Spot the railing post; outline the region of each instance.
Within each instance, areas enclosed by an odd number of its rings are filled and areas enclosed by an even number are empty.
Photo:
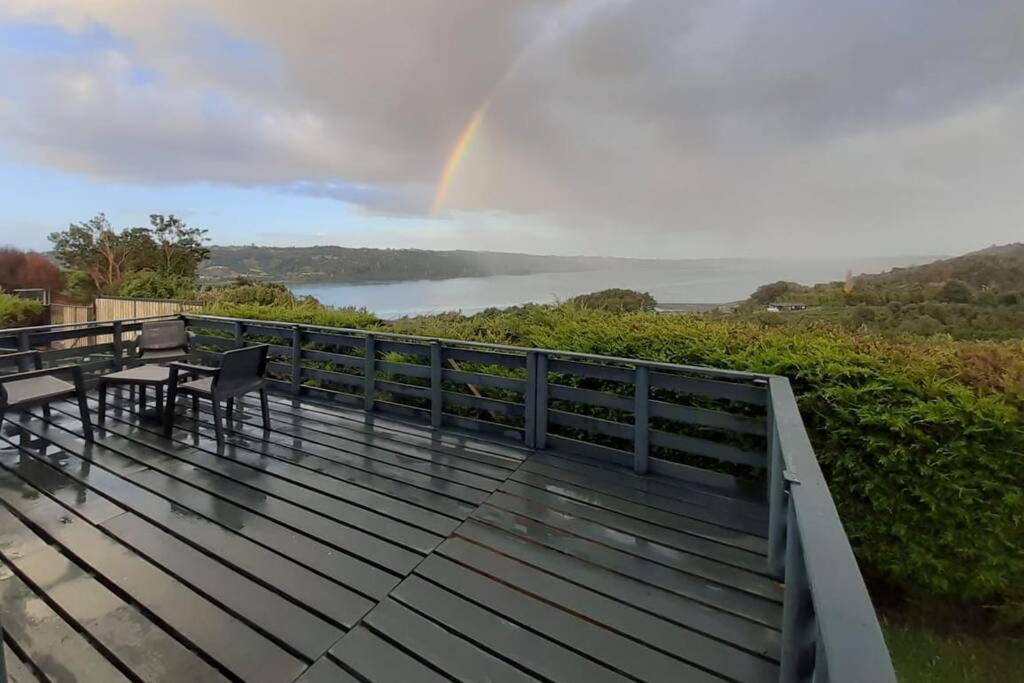
[[[638,474],[646,474],[648,470],[649,438],[648,424],[649,420],[649,371],[647,367],[639,365],[635,368],[634,405],[634,471]]]
[[[123,358],[122,325],[122,321],[116,321],[113,323],[112,344],[114,357],[113,364],[115,371],[120,371],[123,367]]]
[[[242,348],[244,345],[244,341],[243,337],[244,333],[243,322],[235,320],[234,325],[234,344],[235,348]]]
[[[535,411],[534,434],[534,448],[539,450],[546,449],[548,418],[548,363],[549,359],[546,352],[536,351]]]
[[[525,415],[524,434],[524,445],[529,448],[534,448],[536,444],[537,409],[536,405],[537,391],[537,352],[532,350],[526,353],[526,376],[524,398],[524,411]]]
[[[785,556],[787,528],[787,513],[786,474],[780,444],[778,429],[769,393],[769,403],[767,411],[767,436],[769,524],[768,529],[768,570],[770,575],[781,582],[786,576]]]
[[[813,669],[813,662],[810,648],[816,630],[811,595],[795,513],[795,505],[789,504],[787,515],[788,530],[786,542],[786,580],[783,598],[783,607],[779,683],[796,683],[809,680]]]
[[[22,352],[30,350],[29,332],[20,332],[18,335],[18,345],[19,351],[23,351]]]
[[[442,377],[443,360],[442,355],[442,345],[438,340],[430,341],[430,370],[431,406],[431,427],[438,428],[442,426],[443,404]]]
[[[292,330],[292,351],[291,390],[293,395],[300,395],[302,381],[301,372],[302,368],[301,363],[302,346],[301,348],[302,332],[301,326],[295,325]]]
[[[375,377],[375,338],[373,334],[367,334],[365,339],[364,356],[364,410],[371,411],[374,409]]]

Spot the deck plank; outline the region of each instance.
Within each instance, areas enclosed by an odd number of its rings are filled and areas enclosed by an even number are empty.
[[[492,653],[497,653],[545,679],[555,681],[585,681],[597,683],[620,683],[628,679],[622,675],[565,647],[558,643],[522,626],[511,619],[487,609],[463,597],[460,587],[451,591],[415,575],[403,581],[391,596],[417,611],[434,615],[444,626]]]
[[[754,571],[761,571],[765,567],[766,543],[754,536],[708,524],[698,523],[686,524],[684,529],[670,528],[654,523],[650,517],[644,518],[641,511],[627,515],[617,510],[606,507],[607,503],[596,496],[584,501],[568,496],[566,492],[556,494],[512,481],[504,483],[500,490],[504,493],[526,500],[542,504],[565,513],[571,514],[681,550],[711,558]]]
[[[418,660],[373,633],[361,625],[331,649],[331,656],[370,681],[384,683],[407,683],[411,681],[426,683],[448,683],[448,679]]]
[[[713,581],[731,586],[773,600],[781,600],[781,588],[766,576],[706,557],[696,555],[650,541],[639,542],[635,536],[535,503],[498,492],[489,500],[488,504],[542,523],[553,528],[657,562]]]
[[[485,504],[471,517],[471,522],[459,528],[458,534],[469,538],[480,525],[486,525],[507,533],[521,535],[529,538],[530,543],[559,552],[580,562],[593,565],[629,577],[639,577],[659,589],[702,603],[778,630],[780,622],[780,605],[776,602],[718,583],[679,570],[560,530]]]
[[[323,657],[318,660],[308,669],[303,674],[295,683],[360,683],[358,680],[343,669],[336,663],[327,657]]]
[[[777,679],[778,671],[776,664],[720,642],[701,633],[680,627],[657,616],[643,612],[628,604],[606,597],[591,589],[582,587],[480,546],[455,537],[445,542],[431,558],[418,571],[423,574],[434,570],[435,560],[442,556],[515,588],[525,594],[559,607],[568,612],[624,636],[616,647],[623,651],[633,648],[647,662],[658,661],[657,651],[681,660],[669,669],[670,660],[665,658],[666,671],[673,670],[678,677],[698,677],[695,670],[687,670],[683,661],[710,671],[717,670],[738,681],[765,681]],[[463,588],[476,578],[459,569]],[[639,643],[645,652],[640,654]]]
[[[522,536],[503,532],[478,523],[471,519],[459,529],[457,536],[564,580],[645,611],[688,628],[742,648],[750,652],[777,660],[779,652],[779,635],[778,631],[700,603],[682,598],[663,590],[641,573],[633,577],[615,574],[599,567],[536,544],[528,532]]]
[[[59,609],[64,618],[75,624],[77,629],[88,633],[128,670],[144,681],[169,681],[184,678],[194,681],[225,681],[223,675],[146,617],[133,605],[123,600],[36,534],[6,508],[0,507],[0,554],[7,565],[15,568],[33,590]],[[27,545],[33,548],[26,552]]]
[[[90,460],[84,460],[66,451],[61,454],[60,474],[87,486],[88,490],[117,499],[123,511],[131,511],[169,533],[270,587],[291,596],[308,609],[319,613],[332,622],[350,627],[374,604],[370,600],[248,540],[195,514],[183,514],[185,510],[178,502],[163,498],[104,469],[105,461],[98,447],[90,452]],[[112,532],[120,518],[133,515],[122,514],[117,520],[96,519],[85,515],[90,521]],[[27,459],[44,464],[28,452],[23,457],[18,472],[29,481],[37,480],[35,472],[24,473],[23,467]],[[150,532],[155,537],[162,537],[160,532]]]
[[[264,436],[262,428],[247,424],[236,415],[233,422],[248,427],[247,433],[278,443],[285,443],[289,440],[297,438],[310,445],[318,447],[330,460],[366,469],[394,472],[403,471],[419,473],[440,481],[450,482],[481,491],[491,491],[509,472],[503,469],[495,476],[483,475],[457,467],[463,462],[446,455],[432,453],[430,457],[414,457],[415,449],[403,452],[352,442],[333,434],[329,434],[315,429],[309,420],[298,417],[285,420],[280,416],[272,422],[272,432]],[[193,417],[190,412],[182,413],[181,428],[187,430],[192,429]],[[205,424],[212,416],[209,406],[200,405],[200,423]],[[251,420],[253,415],[245,414]]]
[[[329,578],[343,575],[349,587],[369,597],[382,596],[398,582],[398,577],[357,557],[337,551],[314,539],[298,534],[273,520],[262,516],[246,508],[212,495],[209,491],[192,485],[186,477],[196,468],[188,467],[169,470],[178,477],[151,469],[127,475],[131,483],[172,502],[179,510],[188,512],[190,517],[206,519],[228,530],[233,531],[269,549],[293,560]],[[81,442],[66,432],[44,428],[37,431],[67,448],[82,448]],[[127,457],[109,448],[94,448],[89,452],[92,460],[106,466],[112,460]],[[99,434],[96,443],[102,447],[113,443],[124,449],[124,444]],[[145,451],[132,451],[132,456],[144,459],[148,457]]]
[[[38,595],[4,562],[0,567],[0,604],[3,610],[6,637],[13,639],[38,670],[52,680],[72,680],[107,681],[114,683],[131,681],[84,637],[69,624],[42,598]]]
[[[27,522],[46,533],[51,542],[60,546],[60,551],[95,575],[107,577],[115,584],[119,592],[229,671],[246,680],[271,682],[295,679],[305,667],[302,661],[208,599],[196,593],[172,576],[138,556],[128,548],[106,535],[66,508],[51,500],[38,501],[39,491],[25,483],[18,496],[14,486],[4,487],[1,499],[6,506]],[[16,641],[21,643],[16,628],[27,629],[32,622],[32,617],[16,618],[5,619],[5,629],[11,631]],[[28,649],[24,648],[35,663],[40,664]],[[2,472],[0,477],[14,477],[8,472]],[[117,680],[116,676],[109,679],[98,678],[94,680]]]
[[[549,451],[537,452],[482,436],[280,395],[271,396],[271,430],[262,430],[254,397],[239,403],[223,448],[217,448],[209,406],[178,405],[171,440],[115,391],[93,444],[84,442],[75,404],[58,401],[47,419],[39,411],[17,423],[35,440],[29,449],[3,449],[18,440],[9,421],[0,438],[0,563],[55,619],[49,628],[73,634],[85,659],[140,680],[214,680],[225,677],[268,682],[375,681],[764,681],[777,677],[782,588],[765,575],[766,510],[758,490],[727,476],[643,477],[592,459]],[[33,659],[16,637],[26,622],[9,629],[12,656]],[[137,623],[139,639],[126,640]]]
[[[311,456],[328,462],[317,462],[317,468],[327,470],[333,476],[348,479],[361,473],[363,477],[387,478],[404,486],[403,491],[411,493],[418,489],[423,492],[424,505],[459,519],[469,514],[473,507],[485,498],[488,492],[430,476],[420,472],[360,459],[350,459],[354,464],[346,462],[342,454],[319,444],[291,435],[283,440],[278,437],[273,443],[287,446],[299,441],[306,460]],[[201,422],[198,442],[192,442],[192,432],[176,428],[172,436],[177,444],[193,445],[206,452],[216,453],[218,449],[213,437],[212,427]],[[160,430],[152,425],[141,424],[133,417],[127,418],[138,431],[132,435],[139,440],[163,440]],[[248,441],[239,441],[236,435],[229,432],[229,442],[247,447]],[[281,449],[274,449],[271,453],[276,457]],[[180,413],[178,418],[192,422]],[[112,431],[120,431],[114,426]]]
[[[492,655],[444,629],[436,623],[389,598],[383,602],[371,612],[364,621],[369,627],[423,660],[458,680],[485,680],[492,683],[522,683],[538,680],[516,668],[510,663]]]

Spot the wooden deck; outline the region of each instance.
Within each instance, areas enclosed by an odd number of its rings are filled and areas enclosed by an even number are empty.
[[[73,405],[55,404],[48,420],[38,411],[20,424],[32,441],[23,446],[8,422],[0,449],[0,595],[10,680],[95,681],[495,681],[778,681],[783,588],[767,576],[768,513],[764,501],[721,478],[688,482],[598,465],[579,457],[540,452],[281,396],[272,398],[273,431],[261,431],[253,404],[245,407],[222,455],[217,453],[210,416],[181,408],[173,440],[164,440],[157,425],[140,420],[112,396],[112,408],[93,445],[84,444]]]

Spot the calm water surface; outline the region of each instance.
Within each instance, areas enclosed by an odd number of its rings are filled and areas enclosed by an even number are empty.
[[[695,261],[682,267],[653,264],[649,267],[636,267],[589,271],[410,281],[376,284],[306,283],[290,286],[296,294],[312,295],[326,305],[364,307],[383,318],[457,311],[469,314],[491,307],[505,307],[525,303],[551,303],[581,294],[614,287],[648,291],[661,303],[723,303],[747,298],[759,285],[783,279],[807,284],[842,279],[847,272],[872,272],[900,265],[908,265],[929,260],[908,258],[842,262],[838,261],[801,262],[739,260],[719,261]]]

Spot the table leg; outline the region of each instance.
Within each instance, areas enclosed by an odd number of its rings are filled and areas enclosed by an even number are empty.
[[[156,408],[158,413],[162,414],[164,407],[164,389],[163,385],[157,385],[155,390],[156,394]]]
[[[138,385],[139,397],[139,412],[140,416],[146,409],[147,402],[146,387],[145,385]]]

